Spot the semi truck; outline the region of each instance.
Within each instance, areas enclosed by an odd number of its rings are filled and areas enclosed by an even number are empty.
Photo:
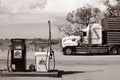
[[[95,23],[91,25],[90,25],[84,29],[83,28],[80,32],[81,34],[77,36],[73,35],[66,37],[62,38],[62,50],[64,55],[77,54],[106,54],[104,53],[115,55],[120,54],[120,17],[106,17],[108,18],[104,18],[101,20],[101,24]]]

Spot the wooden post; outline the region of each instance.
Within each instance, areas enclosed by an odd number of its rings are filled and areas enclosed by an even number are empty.
[[[51,54],[51,49],[52,51],[51,46],[51,23],[49,19],[48,23],[49,27],[49,42],[50,52]]]

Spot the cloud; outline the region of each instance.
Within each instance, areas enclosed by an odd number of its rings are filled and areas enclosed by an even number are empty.
[[[21,13],[25,14],[26,13],[32,13],[33,12],[34,13],[33,9],[34,10],[35,8],[35,10],[39,8],[40,9],[44,8],[45,3],[46,5],[46,0],[1,0],[1,5],[7,9],[4,10],[9,10],[9,12],[14,14],[15,13],[19,13],[17,14]]]
[[[0,0],[0,14],[5,14],[9,12],[6,10],[6,7],[3,6]]]
[[[9,23],[7,24],[22,23],[37,22],[46,22],[44,21],[48,18],[43,14],[42,10],[44,7],[45,4],[46,6],[46,0],[0,0],[0,24],[2,24]]]
[[[59,18],[65,18],[67,14],[68,13],[74,10],[76,10],[76,9],[86,5],[87,4],[89,4],[93,6],[93,7],[97,7],[101,9],[102,10],[106,9],[105,8],[104,4],[103,6],[103,1],[105,0],[0,0],[0,14],[3,14],[1,15],[0,16],[0,20],[1,18],[1,17],[5,19],[1,19],[4,20],[0,22],[0,23],[3,22],[8,23],[6,22],[10,23],[12,22],[16,23],[19,22],[17,23],[36,22],[44,22],[49,19],[55,20]],[[5,16],[5,17],[2,16],[6,15]],[[7,15],[8,13],[8,17]]]
[[[65,14],[73,10],[77,9],[77,7],[80,7],[84,5],[85,1],[86,0],[48,0],[47,3],[48,4],[44,6],[46,7],[42,10],[45,12],[50,13],[59,13],[57,14],[61,13],[59,14]],[[80,5],[79,6],[79,4],[80,4]]]
[[[46,4],[44,10],[43,8],[44,12],[52,13],[56,13],[60,14],[58,13],[63,14],[61,13],[66,14],[67,14],[67,13],[77,9],[78,8],[82,7],[88,4],[94,7],[101,8],[102,11],[103,9],[102,8],[104,7],[103,2],[105,0],[48,0],[47,2],[47,6]]]
[[[71,11],[76,10],[76,9],[86,5],[86,4],[90,4],[95,6],[96,7],[100,6],[103,0],[1,0],[0,6],[0,10],[2,8],[1,14],[3,10],[4,13],[6,9],[7,14],[9,11],[9,13],[16,14],[38,14],[42,13],[40,14],[44,13],[42,14],[46,13],[55,14],[53,13],[58,13],[58,15],[61,14],[65,14]]]

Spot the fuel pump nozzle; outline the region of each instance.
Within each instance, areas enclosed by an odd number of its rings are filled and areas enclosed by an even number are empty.
[[[11,43],[9,46],[7,57],[7,69],[10,73],[11,72],[10,68],[12,68],[12,66],[10,60],[10,55],[11,47]]]
[[[50,50],[50,59],[53,59],[54,53],[54,51],[52,50]]]

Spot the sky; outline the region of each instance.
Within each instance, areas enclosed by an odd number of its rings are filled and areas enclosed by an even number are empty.
[[[66,24],[66,17],[68,13],[77,9],[78,8],[85,6],[87,4],[88,4],[94,7],[100,8],[101,11],[103,11],[105,10],[105,6],[103,5],[103,1],[105,0],[0,0],[0,38],[48,38],[48,20],[52,21],[51,22],[52,28],[52,38],[58,38],[60,37],[60,33],[56,26],[64,24]]]

